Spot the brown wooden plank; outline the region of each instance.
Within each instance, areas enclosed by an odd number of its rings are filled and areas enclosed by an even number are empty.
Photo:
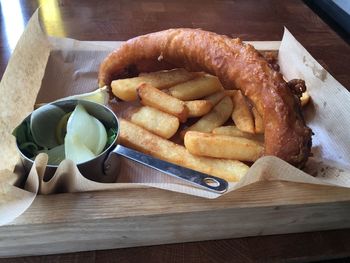
[[[96,220],[114,218],[121,218],[137,216],[150,216],[162,214],[173,214],[245,208],[270,207],[274,206],[276,208],[289,205],[311,204],[328,203],[350,201],[350,189],[285,182],[274,181],[272,182],[261,182],[250,185],[216,199],[206,199],[152,188],[83,193],[71,193],[43,196],[37,196],[32,206],[20,217],[13,221],[12,226],[21,225],[60,223],[71,222],[77,222],[82,219],[87,220]]]
[[[209,200],[156,189],[145,189],[52,195],[48,196],[38,196],[33,205],[21,216],[9,225],[0,227],[0,235],[7,238],[0,240],[0,256],[30,255],[60,253],[98,249],[144,246],[149,245],[253,236],[324,230],[350,227],[350,189],[273,181],[255,183],[215,200]]]

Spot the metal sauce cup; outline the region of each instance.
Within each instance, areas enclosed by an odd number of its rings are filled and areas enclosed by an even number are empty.
[[[228,183],[223,179],[202,173],[183,167],[164,161],[117,144],[119,133],[119,122],[117,116],[108,108],[102,105],[90,101],[80,100],[62,100],[47,104],[41,107],[48,107],[48,105],[54,105],[59,107],[66,112],[72,112],[79,103],[85,108],[88,113],[102,122],[106,129],[117,128],[117,135],[113,143],[99,155],[88,161],[76,165],[83,176],[96,182],[109,183],[113,183],[117,180],[120,168],[120,156],[127,158],[141,164],[152,168],[169,175],[186,181],[198,187],[218,193],[224,193],[227,189]],[[16,145],[21,156],[21,160],[26,171],[29,172],[32,166],[34,161],[26,156]],[[44,179],[49,180],[53,176],[57,169],[58,165],[47,165],[45,172]],[[23,121],[30,120],[31,114]]]

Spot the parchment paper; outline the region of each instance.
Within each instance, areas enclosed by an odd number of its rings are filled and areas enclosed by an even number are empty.
[[[0,136],[1,140],[0,157],[0,225],[10,222],[27,209],[34,199],[38,190],[38,178],[32,185],[28,185],[27,192],[13,185],[21,185],[21,171],[15,169],[19,156],[15,144],[15,139],[11,134],[13,130],[33,109],[37,94],[41,86],[42,79],[50,52],[50,44],[46,36],[42,31],[39,25],[38,12],[36,12],[28,23],[27,27],[18,42],[15,50],[11,57],[0,84]]]
[[[1,161],[0,166],[0,225],[10,222],[28,208],[37,194],[51,194],[57,192],[77,192],[110,189],[154,187],[207,198],[215,198],[221,195],[193,187],[168,176],[122,159],[122,167],[117,183],[104,184],[91,181],[82,176],[75,165],[69,159],[62,162],[53,178],[47,182],[42,179],[47,161],[47,157],[44,153],[37,157],[23,189],[16,187],[22,179],[20,165],[16,166],[18,159],[14,138],[10,135],[12,131],[32,109],[35,102],[48,102],[67,96],[95,90],[97,86],[97,75],[98,65],[107,54],[119,46],[121,42],[87,42],[49,37],[41,32],[37,11],[30,21],[14,52],[0,85],[0,104],[1,120],[0,135],[4,139],[0,148]],[[279,50],[279,62],[282,72],[287,79],[300,78],[305,80],[313,102],[305,110],[307,123],[314,130],[313,145],[314,157],[310,159],[304,172],[275,157],[264,157],[255,162],[243,179],[237,183],[230,183],[229,192],[254,182],[262,180],[281,180],[305,183],[350,187],[350,133],[348,133],[350,121],[347,117],[350,110],[350,93],[317,63],[290,33],[286,28]],[[253,42],[259,50],[280,44],[276,42]]]

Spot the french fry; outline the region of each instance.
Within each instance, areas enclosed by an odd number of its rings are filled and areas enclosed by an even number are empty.
[[[254,133],[255,133],[255,128],[253,116],[251,112],[244,96],[241,92],[240,90],[235,90],[234,89],[232,98],[233,102],[233,105],[232,118],[236,126],[241,130],[245,132]]]
[[[139,88],[137,88],[137,93],[141,100],[140,101],[143,105],[152,107],[177,117],[182,122],[186,122],[188,115],[188,110],[184,102],[165,93],[160,90],[149,85],[144,83],[145,84],[141,84]]]
[[[190,72],[183,68],[177,68],[175,69],[167,70],[155,71],[157,72],[141,73],[139,75],[140,77],[144,77],[150,80],[149,84],[150,84],[161,87],[159,89],[168,88],[179,83],[184,82],[199,76],[203,75],[205,73],[199,72]]]
[[[261,116],[255,107],[252,107],[252,111],[254,118],[255,133],[258,134],[263,134],[264,132],[264,124],[263,120]]]
[[[176,69],[168,71],[161,71],[149,73],[143,73],[138,77],[125,79],[121,79],[112,81],[111,85],[113,94],[117,97],[125,101],[132,101],[137,99],[137,93],[136,91],[139,85],[143,83],[146,83],[156,88],[161,89],[165,89],[180,83],[185,82],[199,75],[196,73],[189,72],[184,69]]]
[[[210,132],[215,128],[220,126],[226,122],[229,118],[231,114],[233,106],[233,105],[232,101],[230,97],[224,97],[209,113],[203,116],[195,123],[194,124],[183,131],[181,132],[182,136],[188,131],[193,131]]]
[[[148,106],[143,106],[133,111],[130,117],[131,122],[138,125],[155,134],[167,139],[173,136],[176,132],[179,126],[179,121],[177,117]]]
[[[193,100],[202,98],[206,96],[214,93],[218,91],[223,90],[223,88],[218,78],[214,76],[206,74],[202,76],[174,86],[168,89],[169,92],[172,96],[185,101],[188,100]]]
[[[219,91],[204,98],[204,100],[206,100],[212,103],[213,107],[214,106],[220,102],[226,95],[226,91]]]
[[[303,107],[308,104],[308,103],[310,100],[310,96],[308,92],[306,91],[302,93],[302,97],[300,98],[301,104],[302,108]]]
[[[190,131],[186,133],[184,139],[184,143],[187,150],[191,153],[195,155],[210,157],[232,159],[243,161],[256,161],[263,153],[264,147],[260,142],[248,139],[241,137],[237,137],[198,132],[194,131]]]
[[[230,182],[238,181],[246,174],[249,167],[240,161],[195,156],[189,153],[185,148],[185,147],[164,139],[124,119],[120,119],[120,132],[119,136],[121,144],[157,158],[201,172],[222,178]]]
[[[226,96],[228,96],[232,97],[234,95],[235,91],[236,90],[226,90],[224,91]]]
[[[206,100],[195,100],[191,101],[185,101],[185,105],[187,106],[189,112],[189,116],[187,117],[198,117],[202,116],[206,114],[212,109],[213,105],[210,101]]]
[[[231,126],[221,126],[216,128],[211,132],[214,134],[219,135],[223,135],[237,137],[242,137],[262,142],[264,141],[264,136],[261,134],[253,134],[244,132],[237,128],[237,126],[233,125],[229,125]]]

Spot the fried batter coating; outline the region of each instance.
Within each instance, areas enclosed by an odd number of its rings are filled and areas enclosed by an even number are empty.
[[[131,39],[109,55],[100,66],[99,77],[99,86],[110,85],[112,80],[124,74],[128,68],[133,67],[142,70],[142,66],[146,64],[150,67],[167,69],[171,67],[181,67],[191,71],[204,71],[217,76],[226,89],[240,89],[244,95],[248,97],[263,118],[265,129],[265,150],[264,155],[274,155],[298,167],[303,167],[310,153],[311,143],[311,129],[306,126],[301,111],[299,99],[293,94],[280,73],[271,68],[266,59],[249,44],[245,44],[239,39],[232,39],[228,37],[197,29],[189,29],[182,28],[167,30],[153,33]]]

